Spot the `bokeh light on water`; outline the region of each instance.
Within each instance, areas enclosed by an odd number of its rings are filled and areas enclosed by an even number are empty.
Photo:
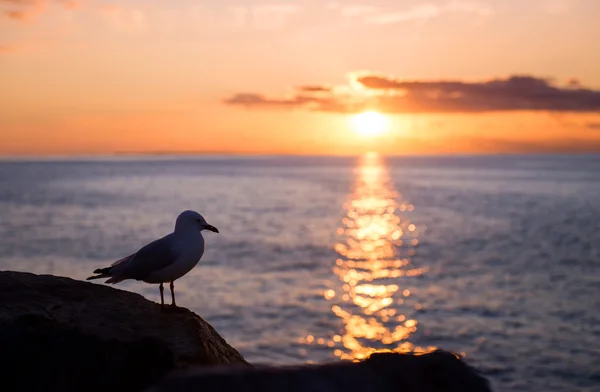
[[[355,171],[356,179],[353,191],[344,206],[346,213],[337,231],[338,241],[334,246],[338,257],[334,264],[333,273],[340,280],[337,289],[330,288],[324,291],[324,298],[332,303],[331,310],[342,322],[343,326],[339,333],[326,338],[309,335],[302,339],[303,343],[325,345],[333,350],[334,355],[342,359],[358,360],[366,357],[375,351],[388,350],[403,352],[428,352],[436,349],[432,346],[422,347],[412,344],[410,339],[419,326],[413,310],[420,308],[417,302],[409,309],[408,298],[413,295],[407,283],[428,271],[426,266],[417,267],[411,262],[419,244],[419,229],[405,217],[405,213],[414,210],[414,205],[404,201],[401,195],[392,185],[387,168],[382,158],[375,154],[364,155]]]

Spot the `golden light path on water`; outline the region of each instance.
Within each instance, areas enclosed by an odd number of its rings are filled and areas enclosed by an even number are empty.
[[[332,303],[331,311],[342,320],[343,330],[327,339],[319,338],[309,335],[302,339],[304,343],[323,345],[331,348],[336,356],[342,359],[359,360],[367,357],[375,351],[420,352],[431,352],[437,348],[416,346],[408,341],[418,328],[418,320],[410,317],[409,309],[402,307],[411,295],[410,289],[402,284],[427,272],[427,267],[413,267],[412,260],[419,242],[419,232],[416,226],[403,216],[414,209],[413,205],[402,201],[401,195],[394,189],[386,165],[377,154],[368,154],[362,157],[356,171],[356,182],[349,201],[343,206],[346,213],[337,232],[339,239],[334,248],[339,254],[332,272],[341,280],[336,289],[329,289],[324,292],[324,298]]]

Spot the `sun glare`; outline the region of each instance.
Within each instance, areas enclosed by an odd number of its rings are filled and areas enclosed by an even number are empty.
[[[388,122],[387,118],[383,115],[377,112],[369,111],[370,112],[365,112],[354,115],[351,120],[353,128],[358,135],[366,137],[374,137],[379,135],[385,132],[388,126]]]

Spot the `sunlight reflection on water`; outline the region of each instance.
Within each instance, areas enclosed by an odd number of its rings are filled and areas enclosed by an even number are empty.
[[[414,268],[411,261],[415,254],[419,239],[419,229],[401,214],[415,209],[413,205],[402,201],[402,196],[394,189],[385,162],[376,153],[363,156],[355,172],[356,178],[354,189],[344,207],[346,214],[337,230],[338,238],[335,248],[338,255],[333,271],[342,283],[338,290],[329,289],[324,292],[324,298],[332,303],[331,311],[343,321],[343,331],[326,339],[309,335],[302,339],[302,343],[324,345],[332,349],[337,358],[352,360],[363,359],[375,351],[388,350],[403,352],[427,352],[437,349],[432,346],[424,347],[416,346],[408,340],[418,328],[418,321],[403,314],[402,309],[405,299],[412,295],[410,290],[400,284],[399,278],[412,278],[427,273],[428,267]]]

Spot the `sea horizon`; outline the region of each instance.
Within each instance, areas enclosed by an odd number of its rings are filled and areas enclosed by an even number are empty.
[[[241,159],[248,158],[329,158],[333,159],[340,158],[356,158],[371,154],[385,158],[460,158],[487,157],[591,157],[600,156],[600,151],[592,152],[571,152],[567,151],[551,152],[472,152],[438,153],[390,154],[373,151],[365,151],[360,153],[348,154],[317,154],[295,153],[240,153],[218,152],[195,152],[185,153],[173,152],[109,153],[87,154],[34,154],[12,155],[0,155],[0,162],[42,162],[49,161],[53,162],[64,161],[111,161],[160,160],[187,160],[221,158]]]

